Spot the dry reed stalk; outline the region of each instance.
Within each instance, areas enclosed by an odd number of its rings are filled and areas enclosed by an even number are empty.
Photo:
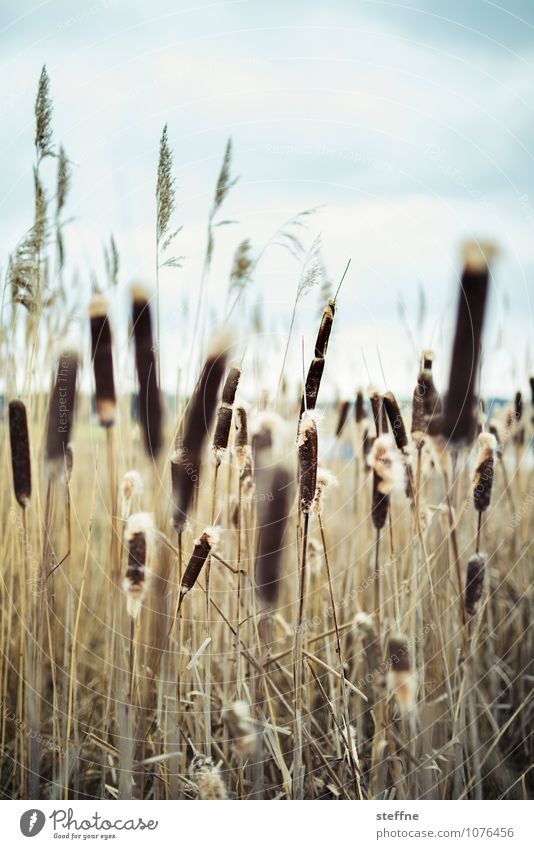
[[[449,380],[442,425],[440,429],[443,436],[455,445],[468,444],[472,442],[476,430],[475,401],[475,391],[489,278],[489,263],[495,252],[494,246],[469,243],[464,247],[464,267],[462,275],[455,334],[452,352]]]
[[[149,457],[156,459],[162,445],[163,433],[163,407],[159,387],[159,377],[157,372],[150,303],[146,293],[140,286],[134,286],[132,290],[132,329],[135,345],[135,359],[138,382],[138,414],[143,433],[145,449]]]

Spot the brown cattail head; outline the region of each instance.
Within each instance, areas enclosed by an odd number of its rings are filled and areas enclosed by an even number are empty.
[[[362,445],[362,449],[364,466],[367,472],[370,468],[368,460],[370,454],[376,437],[370,434],[369,429],[368,421],[364,420],[364,425]]]
[[[125,534],[125,541],[127,545],[128,557],[128,562],[126,574],[123,584],[123,589],[127,597],[127,607],[128,615],[134,620],[138,617],[147,589],[149,578],[149,565],[154,537],[154,523],[151,515],[146,513],[137,513],[130,516],[126,525]]]
[[[217,462],[220,462],[224,453],[228,446],[232,419],[233,406],[241,372],[238,368],[232,367],[228,374],[222,390],[221,404],[218,410],[213,445],[214,450]]]
[[[95,389],[96,411],[100,423],[104,428],[114,425],[116,413],[116,396],[114,378],[111,331],[108,315],[108,302],[100,295],[96,295],[89,304],[92,358],[95,381]]]
[[[213,547],[217,544],[220,534],[220,529],[216,527],[207,527],[204,531],[199,539],[195,541],[194,548],[183,576],[180,588],[180,593],[182,597],[191,590],[196,582],[201,571]]]
[[[75,352],[66,350],[59,356],[55,382],[50,399],[48,417],[46,448],[46,454],[47,460],[56,465],[59,470],[64,468],[65,457],[73,423],[76,397],[76,386],[78,363],[78,357]]]
[[[132,291],[132,321],[135,346],[135,357],[139,391],[138,398],[138,410],[139,418],[144,437],[145,447],[149,456],[156,457],[162,445],[162,429],[163,407],[159,388],[154,341],[153,343],[151,311],[149,301],[144,291],[138,287],[134,287]]]
[[[212,758],[199,754],[194,757],[189,768],[189,775],[196,785],[198,790],[200,800],[226,800],[228,797],[225,785],[221,776],[220,765],[215,763]]]
[[[283,419],[276,413],[268,410],[264,410],[254,417],[251,428],[251,444],[254,469],[260,469],[264,463],[264,459],[268,460],[273,456],[278,454],[285,425]]]
[[[493,435],[496,441],[496,447],[495,449],[496,457],[500,459],[502,457],[504,448],[502,437],[500,422],[495,419],[491,419],[489,423],[489,431],[491,435]]]
[[[471,243],[464,248],[464,268],[462,276],[455,334],[452,353],[448,389],[441,431],[444,437],[456,444],[464,443],[471,444],[476,430],[476,409],[475,392],[489,277],[489,262],[495,251],[494,246]]]
[[[315,345],[315,358],[324,358],[326,354],[334,317],[335,311],[335,301],[330,299],[325,308],[322,317]]]
[[[385,524],[388,514],[390,493],[402,482],[403,476],[402,467],[399,462],[398,456],[393,450],[393,444],[390,436],[386,435],[375,438],[369,458],[369,464],[373,470],[373,488],[371,514],[374,527],[378,530],[382,529]]]
[[[430,350],[423,351],[422,360],[422,369],[431,372],[433,364],[434,356],[434,352]]]
[[[494,458],[497,448],[497,440],[492,434],[483,432],[479,436],[478,440],[479,444],[479,452],[476,465],[473,495],[475,509],[479,512],[486,511],[490,504],[492,489],[494,469]]]
[[[413,708],[415,699],[415,678],[412,672],[408,640],[403,634],[393,634],[389,637],[387,650],[388,660],[388,679],[389,689],[395,693],[400,709],[404,713]]]
[[[340,436],[346,422],[350,408],[350,402],[347,400],[345,400],[340,402],[338,409],[338,420],[335,434],[336,438]]]
[[[515,395],[514,403],[514,407],[515,415],[516,422],[520,422],[522,418],[523,410],[523,404],[522,395],[521,391],[517,391]]]
[[[244,406],[240,404],[236,406],[236,421],[235,450],[236,462],[241,473],[244,468],[247,454],[250,453],[250,447],[248,444],[248,423],[247,412]]]
[[[475,614],[479,602],[482,596],[485,570],[485,559],[484,555],[478,553],[470,557],[468,561],[465,592],[465,608],[467,613],[471,616]]]
[[[212,426],[217,406],[217,397],[224,374],[228,345],[228,336],[218,336],[215,341],[208,355],[193,395],[188,406],[182,440],[171,463],[171,472],[173,499],[173,526],[178,533],[183,532],[195,488],[199,485],[201,462],[205,440]]]
[[[357,392],[355,406],[355,419],[357,424],[361,423],[365,417],[365,405],[363,392],[360,388]]]
[[[222,718],[225,725],[233,742],[237,752],[240,757],[246,757],[252,755],[256,749],[257,741],[257,734],[256,725],[250,713],[250,708],[247,702],[241,701],[236,701],[222,711]]]
[[[66,448],[65,454],[64,469],[64,481],[65,485],[69,485],[71,479],[73,468],[73,449],[71,443],[69,443]]]
[[[221,404],[217,412],[217,416],[213,442],[213,448],[215,453],[216,461],[220,463],[223,455],[228,447],[233,411],[232,407],[225,404]]]
[[[326,360],[322,357],[315,357],[311,362],[306,379],[305,388],[305,401],[303,396],[301,401],[300,414],[301,416],[305,409],[312,410],[316,407],[320,385]]]
[[[235,367],[231,367],[228,374],[222,390],[221,402],[230,406],[234,404],[236,394],[241,374],[240,368]]]
[[[383,402],[390,424],[393,436],[398,449],[404,451],[408,445],[408,438],[400,409],[396,399],[392,392],[386,392],[383,397]]]
[[[531,396],[531,404],[532,412],[531,423],[534,424],[534,376],[530,376],[532,377],[529,377],[529,381]]]
[[[373,387],[369,387],[368,391],[368,395],[371,407],[376,434],[377,438],[380,435],[382,422],[382,399],[377,389]]]
[[[31,496],[31,467],[29,438],[26,409],[24,403],[18,399],[9,403],[9,420],[10,442],[14,492],[17,501],[22,508],[26,508]]]
[[[261,474],[262,491],[258,493],[257,508],[257,526],[258,532],[257,555],[255,565],[255,582],[257,595],[264,605],[275,606],[279,594],[283,553],[283,540],[292,497],[292,480],[289,471],[283,466],[279,464]]]
[[[357,614],[355,618],[355,624],[361,638],[366,657],[369,675],[371,679],[373,693],[376,702],[386,695],[386,669],[383,661],[383,657],[380,642],[375,631],[372,618],[367,614],[362,612]]]
[[[303,514],[309,513],[315,496],[316,488],[318,453],[318,442],[317,427],[311,412],[304,411],[300,419],[299,426],[298,441],[300,476],[300,503]]]

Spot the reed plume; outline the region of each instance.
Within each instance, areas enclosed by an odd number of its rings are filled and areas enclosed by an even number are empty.
[[[224,723],[227,728],[237,753],[241,757],[246,757],[251,755],[255,752],[257,745],[257,736],[256,725],[250,713],[250,708],[247,702],[239,700],[233,703],[222,711],[222,718]]]
[[[191,763],[189,770],[189,775],[196,785],[198,789],[199,798],[202,800],[226,800],[228,797],[226,787],[221,776],[220,764],[214,762],[212,758],[201,755],[195,755]]]
[[[30,450],[28,429],[26,408],[23,402],[19,400],[14,400],[9,403],[9,426],[13,483],[14,492],[18,504],[24,509],[27,505],[31,496],[31,469]]]
[[[137,286],[132,289],[132,328],[135,344],[135,358],[138,381],[138,410],[141,427],[143,432],[145,448],[149,456],[155,458],[159,452],[162,444],[162,424],[163,410],[159,387],[150,306],[146,293]]]
[[[104,428],[114,425],[116,413],[116,396],[114,378],[111,331],[108,315],[108,302],[101,296],[97,295],[92,300],[89,306],[89,310],[91,333],[92,358],[95,382],[96,411],[100,423]]]

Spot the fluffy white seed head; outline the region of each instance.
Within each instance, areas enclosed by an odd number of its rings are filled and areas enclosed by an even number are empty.
[[[139,472],[135,470],[130,470],[124,475],[120,485],[121,503],[121,514],[123,519],[128,519],[132,511],[132,509],[139,505],[140,498],[143,492],[143,484],[141,476]]]
[[[392,438],[389,434],[377,438],[374,442],[368,458],[368,462],[380,479],[378,486],[379,491],[383,494],[389,494],[395,489],[402,488],[404,479],[404,470]]]

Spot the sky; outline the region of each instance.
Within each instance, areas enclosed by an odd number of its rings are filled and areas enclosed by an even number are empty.
[[[529,1],[443,0],[233,0],[224,3],[187,0],[43,0],[4,0],[0,5],[0,266],[4,276],[9,254],[32,221],[33,103],[41,67],[47,64],[54,106],[54,143],[63,144],[72,163],[72,186],[66,215],[67,283],[77,305],[71,332],[85,332],[91,275],[104,282],[103,245],[113,233],[120,255],[119,289],[111,298],[124,361],[128,358],[124,332],[128,287],[137,278],[155,291],[155,185],[160,133],[167,123],[176,180],[175,253],[185,256],[182,268],[163,268],[160,273],[162,379],[169,388],[189,366],[192,325],[205,251],[207,218],[227,138],[233,141],[233,173],[240,178],[224,203],[221,217],[232,223],[216,229],[215,252],[203,308],[209,328],[223,318],[233,251],[247,237],[257,254],[281,224],[303,210],[317,208],[300,233],[307,251],[320,236],[325,270],[335,285],[350,257],[352,263],[341,290],[327,369],[329,392],[347,396],[369,381],[405,394],[415,382],[418,350],[435,348],[437,385],[445,386],[464,240],[494,240],[500,253],[494,265],[481,380],[483,392],[502,395],[528,388],[528,372],[533,370],[532,315],[534,264],[534,6]],[[249,360],[251,380],[276,386],[302,263],[276,244],[263,253],[245,300],[235,315],[241,325],[255,313],[264,341],[260,357],[244,331],[235,350]],[[299,302],[287,368],[298,382],[302,356],[310,358],[320,301],[317,287]],[[56,163],[47,159],[41,171],[52,195]]]

